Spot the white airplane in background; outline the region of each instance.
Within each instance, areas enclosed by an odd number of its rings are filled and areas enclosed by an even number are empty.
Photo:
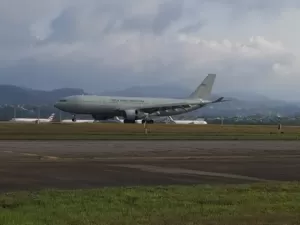
[[[55,113],[52,113],[49,118],[14,118],[9,121],[13,122],[28,123],[47,123],[52,122],[55,116]]]
[[[74,121],[71,119],[67,119],[59,121],[62,123],[94,123],[97,121],[95,120],[83,120],[77,119],[79,120]]]
[[[168,116],[168,121],[167,121],[168,123],[179,124],[191,124],[206,125],[207,123],[207,122],[203,120],[175,120],[170,116]]]
[[[59,121],[62,123],[94,123],[97,121],[95,120],[78,120],[74,121],[71,119],[67,119]]]
[[[95,123],[99,121],[96,120],[82,120],[78,119],[74,121],[71,119],[64,119],[66,120],[62,120],[61,123]],[[98,122],[104,122],[108,123],[111,122],[124,123],[124,119],[120,119],[119,117],[115,117],[114,120],[100,121]],[[141,124],[141,121],[137,121],[140,122]]]
[[[66,120],[62,120],[61,123],[95,123],[99,121],[96,120],[81,120],[79,119],[78,121],[78,119],[74,121],[71,119],[64,119]],[[119,117],[115,117],[114,120],[100,121],[98,122],[104,122],[108,123],[111,122],[124,123],[124,119],[120,119]],[[141,120],[137,122],[137,123],[141,123]]]

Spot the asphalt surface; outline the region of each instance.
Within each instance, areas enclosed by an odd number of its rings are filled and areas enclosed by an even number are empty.
[[[265,181],[300,181],[300,141],[0,141],[0,191],[25,190],[32,190],[44,188],[60,188],[64,189],[85,188],[92,188],[108,186],[164,185],[169,184],[198,184],[241,183]]]

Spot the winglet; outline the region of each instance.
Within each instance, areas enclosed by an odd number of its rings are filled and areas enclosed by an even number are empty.
[[[189,97],[190,98],[196,98],[205,99],[205,98],[210,96],[212,89],[214,83],[216,78],[216,74],[208,74],[206,78],[203,81],[197,88]]]

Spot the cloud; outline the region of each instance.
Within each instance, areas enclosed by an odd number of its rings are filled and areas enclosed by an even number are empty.
[[[147,14],[134,14],[124,19],[121,25],[122,28],[126,30],[130,30],[142,32],[149,32],[155,34],[160,35],[174,23],[180,19],[182,15],[184,1],[180,0],[173,0],[171,1],[161,1],[156,3],[155,11],[151,13]]]
[[[0,82],[47,89],[70,86],[84,88],[88,91],[99,92],[103,90],[118,89],[141,84],[179,83],[194,88],[204,77],[207,73],[214,72],[218,74],[216,87],[221,90],[232,89],[244,89],[262,92],[272,84],[274,95],[278,87],[299,81],[298,74],[299,53],[298,40],[300,33],[295,29],[299,16],[299,1],[293,0],[281,1],[277,0],[253,1],[221,0],[156,0],[149,1],[137,0],[60,0],[46,1],[29,0],[25,3],[14,0],[3,0],[0,4]],[[290,95],[297,89],[294,85],[289,91]]]

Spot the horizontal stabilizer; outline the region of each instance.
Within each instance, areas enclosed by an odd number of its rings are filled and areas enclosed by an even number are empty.
[[[221,97],[216,100],[211,103],[213,103],[224,102],[229,101],[231,100],[224,100],[224,97]]]

